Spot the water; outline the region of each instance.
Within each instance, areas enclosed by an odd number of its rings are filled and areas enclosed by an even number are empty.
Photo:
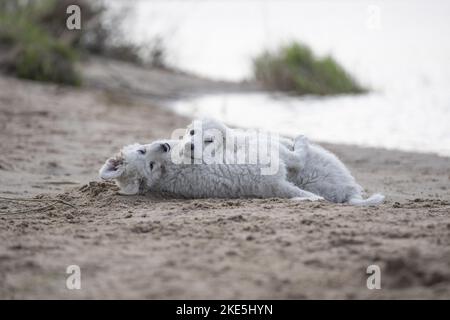
[[[214,78],[237,80],[248,78],[251,73],[251,58],[265,48],[273,48],[292,39],[307,43],[318,55],[331,54],[364,85],[373,89],[370,94],[359,96],[345,96],[325,98],[273,96],[266,94],[235,94],[207,96],[174,102],[172,106],[177,112],[193,116],[214,116],[232,124],[248,127],[260,127],[291,135],[302,133],[321,141],[434,153],[450,156],[450,1],[400,1],[280,1],[276,0],[246,1],[215,0],[211,1],[137,1],[130,36],[133,41],[142,42],[158,33],[166,40],[169,62],[188,71]]]

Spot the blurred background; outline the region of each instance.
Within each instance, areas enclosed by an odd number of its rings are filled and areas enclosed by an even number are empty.
[[[450,156],[450,18],[450,2],[444,0],[380,1],[349,0],[331,1],[245,0],[241,1],[225,0],[156,1],[152,0],[120,1],[64,1],[56,3],[77,2],[82,4],[83,19],[89,18],[78,38],[70,43],[91,54],[97,54],[166,69],[181,71],[210,79],[237,82],[247,89],[232,93],[197,94],[168,102],[167,106],[179,113],[192,117],[213,116],[234,125],[246,127],[260,127],[289,135],[304,134],[315,140],[336,143],[433,153]],[[8,16],[22,4],[53,1],[15,1],[3,0],[2,10]],[[22,70],[18,75],[28,75]],[[3,31],[3,47],[6,38]],[[249,83],[258,84],[247,88]]]
[[[252,77],[252,59],[265,49],[276,49],[281,45],[295,41],[308,45],[318,56],[331,55],[351,74],[370,90],[361,95],[344,95],[317,98],[312,96],[294,97],[262,93],[252,94],[213,95],[174,104],[175,110],[189,115],[214,116],[240,126],[263,127],[289,134],[303,133],[314,139],[322,141],[437,153],[450,156],[450,18],[450,3],[446,1],[359,1],[280,1],[268,0],[238,1],[216,0],[212,1],[163,1],[157,2],[139,1],[136,18],[130,27],[130,35],[137,41],[143,41],[151,35],[165,35],[170,61],[181,68],[209,77],[242,80]]]

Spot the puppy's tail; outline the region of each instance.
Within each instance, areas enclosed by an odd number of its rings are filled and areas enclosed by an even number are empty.
[[[356,195],[353,197],[349,199],[348,203],[352,205],[359,206],[375,206],[380,204],[384,202],[385,196],[381,194],[377,193],[364,200],[360,195],[356,196]]]

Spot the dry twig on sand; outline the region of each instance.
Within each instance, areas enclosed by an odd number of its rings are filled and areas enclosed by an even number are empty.
[[[15,198],[0,196],[0,200],[2,200],[14,202],[31,202],[50,203],[52,204],[50,204],[36,208],[28,208],[28,209],[11,212],[5,212],[7,213],[0,212],[0,215],[10,215],[17,214],[26,213],[34,211],[41,211],[41,210],[53,208],[55,203],[60,203],[69,206],[73,208],[77,208],[75,206],[63,200],[59,199],[38,199],[32,198],[34,199],[26,198]]]

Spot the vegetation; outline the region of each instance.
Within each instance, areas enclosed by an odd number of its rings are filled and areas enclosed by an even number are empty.
[[[15,74],[19,77],[41,81],[48,81],[60,83],[76,85],[80,84],[80,77],[74,66],[78,58],[78,53],[67,44],[55,37],[50,33],[39,23],[37,18],[44,14],[47,8],[36,5],[27,4],[21,5],[18,2],[13,4],[9,1],[2,1],[2,5],[0,19],[0,39],[2,54],[0,62],[1,69],[9,73]]]
[[[361,86],[331,57],[317,58],[307,46],[297,43],[292,43],[288,45],[281,47],[278,51],[274,52],[265,51],[253,60],[253,67],[255,79],[260,82],[268,89],[292,92],[301,95],[311,94],[320,95],[327,95],[351,93],[362,93],[367,90]]]
[[[141,64],[143,61],[140,54],[142,48],[138,46],[127,43],[123,34],[120,33],[120,26],[123,21],[123,15],[114,16],[109,13],[99,0],[0,0],[0,70],[24,78],[41,81],[46,81],[74,85],[80,85],[81,77],[76,67],[79,60],[88,54],[94,54]],[[66,8],[73,3],[80,6],[82,14],[82,30],[68,30],[66,26],[67,13]],[[150,53],[154,59],[154,65],[160,67],[164,66],[162,45],[160,40]]]

